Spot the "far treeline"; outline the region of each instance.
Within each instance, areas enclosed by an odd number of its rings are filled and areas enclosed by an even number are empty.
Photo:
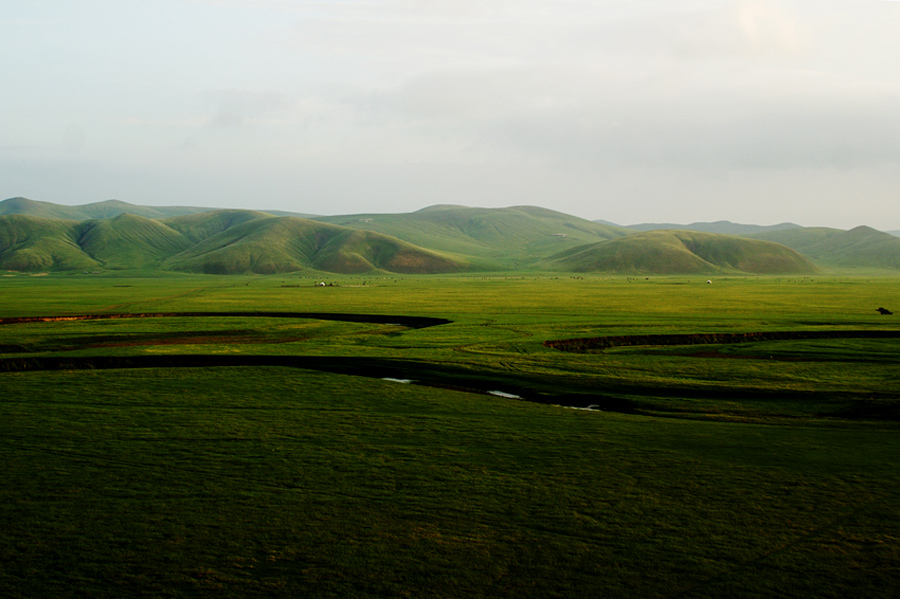
[[[405,214],[367,214],[325,217],[249,210],[138,206],[114,200],[77,206],[66,206],[14,197],[0,202],[0,270],[22,272],[170,271],[211,274],[275,274],[295,272],[431,274],[500,271],[560,272],[635,275],[804,275],[859,272],[894,274],[900,270],[900,238],[865,226],[848,230],[781,225],[773,227],[742,226],[727,222],[698,224],[696,231],[679,225],[626,227],[584,219],[539,207],[527,206],[493,209],[440,205]]]

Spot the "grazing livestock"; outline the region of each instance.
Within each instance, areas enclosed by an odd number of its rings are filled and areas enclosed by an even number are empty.
[[[880,307],[876,309],[876,311],[883,315],[891,315],[894,313],[889,310],[882,307]]]

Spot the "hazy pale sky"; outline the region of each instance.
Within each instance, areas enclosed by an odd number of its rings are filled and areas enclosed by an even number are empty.
[[[488,207],[530,204],[619,223],[729,220],[766,225],[784,221],[846,228],[864,223],[880,229],[900,229],[900,2],[885,0],[121,0],[0,0],[0,199],[16,196],[71,205],[114,199],[140,204],[278,209],[317,214],[412,211],[438,202]]]

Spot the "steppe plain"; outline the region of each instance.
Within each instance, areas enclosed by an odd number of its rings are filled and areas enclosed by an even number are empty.
[[[0,453],[4,467],[0,498],[0,592],[3,596],[432,597],[555,597],[588,596],[685,597],[893,597],[900,586],[899,325],[874,309],[896,307],[898,278],[884,275],[738,276],[606,276],[532,272],[405,276],[299,273],[264,276],[54,272],[43,277],[11,272],[0,284]],[[688,343],[557,349],[547,342],[639,335],[692,335]],[[759,341],[716,343],[713,334],[779,333]],[[69,317],[78,315],[144,315],[118,319],[15,321],[15,317]],[[445,319],[432,327],[400,317]]]

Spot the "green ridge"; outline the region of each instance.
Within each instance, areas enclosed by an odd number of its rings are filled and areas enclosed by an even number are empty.
[[[724,235],[684,231],[661,230],[648,232],[579,247],[556,255],[545,262],[548,267],[577,272],[611,272],[627,274],[714,274],[727,272],[761,274],[811,274],[817,272],[815,265],[795,251],[779,244]]]
[[[179,232],[194,243],[198,243],[216,234],[221,233],[234,226],[253,220],[263,218],[271,218],[273,216],[264,212],[243,210],[218,210],[207,212],[170,218],[160,221]]]
[[[809,228],[788,230],[755,235],[754,238],[774,241],[790,247],[824,265],[846,267],[900,269],[900,238],[865,226],[860,226],[848,231],[828,228]]]
[[[77,243],[79,224],[74,221],[55,220],[25,215],[0,215],[0,268],[6,270],[30,272],[50,270],[78,270],[98,267],[99,263],[84,252]]]
[[[84,251],[106,267],[112,269],[157,268],[161,261],[191,247],[192,243],[180,233],[158,221],[130,214],[122,214],[114,218],[88,221],[84,222],[79,242]]]
[[[136,206],[113,200],[71,207],[13,197],[0,203],[5,238],[0,266],[25,271],[96,269],[165,269],[203,273],[281,273],[309,269],[340,273],[386,272],[415,274],[469,271],[552,270],[630,274],[702,274],[706,273],[811,274],[821,267],[832,269],[900,270],[900,238],[866,227],[845,230],[778,226],[750,235],[715,234],[682,229],[635,233],[627,228],[595,222],[539,207],[523,206],[491,209],[439,204],[406,214],[367,214],[306,218],[258,211]],[[717,228],[731,223],[706,223]]]
[[[364,273],[379,270],[391,272],[418,273],[452,272],[461,269],[461,263],[450,258],[377,233],[355,231],[347,228],[295,217],[273,217],[254,219],[238,224],[210,237],[166,262],[163,266],[168,269],[211,274],[239,273],[244,272],[263,274],[290,272],[309,268],[340,273]]]
[[[618,237],[629,233],[626,229],[597,223],[544,208],[525,206],[491,209],[442,205],[429,207],[409,214],[364,214],[344,216],[324,217],[319,220],[353,228],[380,232],[422,247],[466,257],[471,264],[486,268],[502,269],[524,267],[537,260],[563,250],[594,241]]]

